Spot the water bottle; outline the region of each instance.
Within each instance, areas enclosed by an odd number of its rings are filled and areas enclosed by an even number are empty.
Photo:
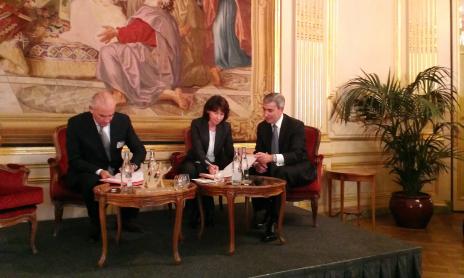
[[[244,185],[245,184],[251,184],[251,181],[249,175],[249,166],[247,156],[246,149],[244,146],[241,151],[242,157],[242,164],[241,164],[243,173],[243,177],[242,177]]]
[[[236,150],[234,156],[234,158],[232,164],[232,185],[237,186],[241,184],[242,178],[242,173],[243,175],[241,164],[241,158],[238,152],[238,150]]]
[[[128,190],[132,185],[132,176],[134,168],[133,164],[131,164],[130,158],[130,154],[127,150],[122,153],[123,162],[122,166],[120,170],[121,178],[122,191],[128,191]]]

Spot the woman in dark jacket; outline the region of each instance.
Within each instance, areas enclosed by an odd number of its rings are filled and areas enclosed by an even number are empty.
[[[229,115],[229,105],[226,99],[219,95],[215,95],[208,99],[204,106],[202,117],[193,120],[191,124],[191,133],[192,147],[189,151],[185,160],[181,165],[179,172],[189,174],[190,178],[198,178],[200,173],[208,173],[213,175],[224,168],[233,160],[234,152],[233,142],[230,123],[226,122]],[[213,224],[213,216],[214,202],[213,197],[207,196],[202,197],[205,213],[206,225]],[[198,222],[198,208],[193,200],[187,203],[187,208],[191,214],[191,225],[196,226]]]

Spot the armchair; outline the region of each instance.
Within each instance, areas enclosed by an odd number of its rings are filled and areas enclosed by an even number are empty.
[[[288,187],[287,190],[286,200],[292,202],[306,200],[310,200],[311,203],[313,226],[317,228],[318,201],[320,197],[321,186],[322,182],[322,169],[323,155],[318,154],[319,147],[321,138],[321,134],[319,129],[309,126],[305,126],[306,147],[308,154],[308,158],[311,162],[316,168],[317,174],[317,178],[309,183],[305,185],[297,187]]]
[[[50,196],[55,208],[55,225],[53,235],[57,236],[62,221],[64,206],[68,204],[77,205],[85,205],[82,196],[78,193],[71,190],[67,187],[64,181],[64,177],[67,173],[68,169],[68,160],[66,146],[66,126],[64,125],[56,128],[53,135],[53,141],[56,152],[56,157],[48,159],[50,174]]]
[[[36,205],[43,203],[43,192],[42,188],[25,185],[30,171],[22,165],[14,164],[8,164],[6,165],[0,165],[0,228],[7,227],[24,222],[30,222],[30,244],[33,254],[38,253],[35,242],[37,228]]]

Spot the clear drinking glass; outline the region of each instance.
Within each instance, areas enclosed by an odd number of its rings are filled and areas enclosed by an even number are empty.
[[[189,174],[182,174],[182,188],[186,188],[188,187],[190,183],[190,179]]]
[[[174,177],[173,186],[176,191],[178,190],[181,190],[182,188],[182,184],[181,175],[177,175]]]

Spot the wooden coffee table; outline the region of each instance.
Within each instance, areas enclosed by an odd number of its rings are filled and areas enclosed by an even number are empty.
[[[117,217],[117,230],[116,241],[118,244],[121,236],[122,225],[121,220],[120,207],[127,207],[140,208],[157,206],[174,203],[176,207],[176,212],[174,228],[172,238],[172,245],[174,260],[176,264],[180,264],[181,260],[178,250],[178,245],[181,234],[181,226],[184,204],[185,200],[195,198],[197,187],[195,184],[191,183],[188,187],[181,190],[175,190],[171,187],[152,189],[146,189],[136,186],[133,187],[133,191],[129,193],[113,192],[119,189],[106,183],[94,187],[95,198],[99,203],[99,215],[101,228],[102,244],[102,253],[97,266],[102,267],[105,263],[108,249],[107,240],[106,213],[106,205],[112,205],[116,207]]]
[[[233,255],[235,251],[235,197],[242,196],[246,197],[246,216],[247,226],[249,221],[248,212],[248,198],[253,197],[268,197],[280,195],[281,197],[281,202],[276,232],[281,244],[285,243],[282,230],[286,200],[286,181],[281,179],[270,177],[259,177],[262,181],[259,186],[255,184],[247,185],[233,186],[229,181],[218,183],[202,184],[198,183],[198,188],[199,196],[225,196],[227,200],[228,211],[230,240],[229,245],[229,254]],[[199,234],[201,236],[204,229],[204,221],[203,210],[200,208],[201,224],[201,228]]]

